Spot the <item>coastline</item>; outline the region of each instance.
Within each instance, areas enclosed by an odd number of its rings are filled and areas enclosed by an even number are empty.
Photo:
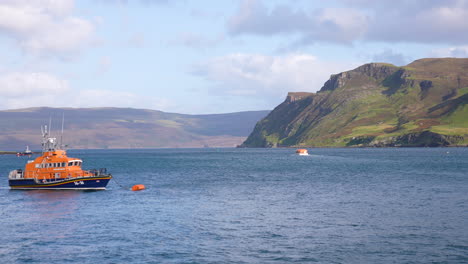
[[[0,151],[0,155],[13,154],[15,155],[19,152],[9,151]]]

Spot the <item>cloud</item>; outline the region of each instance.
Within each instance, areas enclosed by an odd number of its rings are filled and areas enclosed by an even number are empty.
[[[260,35],[264,36],[282,34],[299,34],[300,36],[295,44],[308,44],[317,41],[325,41],[341,43],[349,43],[360,37],[366,31],[367,21],[367,17],[356,10],[348,8],[327,8],[314,10],[313,12],[306,12],[303,10],[295,10],[285,5],[279,5],[270,10],[259,0],[245,0],[241,4],[237,13],[229,19],[227,25],[229,33],[233,36],[247,34]]]
[[[161,98],[154,98],[150,96],[143,96],[130,92],[114,91],[102,89],[88,89],[84,90],[78,91],[78,95],[72,100],[71,105],[78,107],[122,107],[143,108],[163,110],[173,105],[168,100]]]
[[[143,96],[128,92],[124,92],[101,89],[73,90],[68,81],[49,73],[41,72],[2,72],[0,75],[0,92],[2,96],[0,103],[0,109],[9,109],[33,107],[47,106],[52,107],[135,107],[155,109],[163,109],[173,106],[168,100],[160,98],[154,98],[150,96]]]
[[[200,34],[189,32],[185,32],[180,34],[174,39],[170,42],[170,45],[178,45],[187,47],[195,49],[201,50],[214,47],[221,43],[224,39],[224,37],[223,36],[213,37],[215,38],[210,38]]]
[[[211,60],[193,66],[192,73],[206,79],[215,84],[212,88],[213,92],[221,96],[253,96],[276,101],[278,97],[285,96],[287,92],[296,91],[305,91],[314,92],[320,89],[332,73],[337,73],[358,66],[354,63],[337,63],[320,61],[317,57],[307,54],[288,54],[280,56],[270,56],[255,54],[247,54],[237,53],[211,59]]]
[[[213,20],[220,18],[222,15],[222,13],[220,12],[212,11],[204,9],[197,8],[193,8],[192,10],[191,8],[190,15],[193,17],[197,18],[201,18]]]
[[[455,57],[464,58],[468,57],[468,45],[464,46],[460,46],[444,48],[436,49],[432,50],[429,55],[431,57]]]
[[[385,49],[380,53],[376,54],[372,57],[372,61],[375,62],[380,62],[391,63],[397,66],[402,66],[406,65],[412,61],[412,59],[400,53],[396,53],[391,49]]]
[[[17,98],[23,98],[26,96],[33,94],[40,94],[61,93],[65,92],[69,90],[69,86],[67,81],[58,78],[52,75],[46,73],[38,72],[30,72],[26,73],[20,72],[10,72],[0,76],[0,92],[4,97]]]
[[[238,12],[228,20],[228,29],[230,34],[235,35],[247,34],[268,35],[293,32],[303,30],[306,28],[310,18],[302,11],[291,10],[288,6],[277,6],[270,12],[266,6],[261,1],[255,0],[246,0],[241,2]]]
[[[112,65],[112,59],[108,56],[104,56],[100,58],[98,64],[97,74],[100,75],[104,74],[104,73],[108,72]]]
[[[144,34],[142,33],[133,33],[128,39],[127,43],[130,47],[139,48],[144,47],[146,44],[146,39]]]
[[[127,0],[98,0],[96,1],[110,4],[128,4],[131,2],[136,2],[138,1],[132,0],[133,1]],[[139,0],[138,2],[139,2],[143,4],[168,4],[172,2],[173,1],[165,0]]]
[[[58,102],[65,104],[62,100],[56,100],[71,90],[67,81],[50,74],[41,72],[8,72],[6,73],[0,74],[0,92],[2,95],[2,102],[0,103],[0,107],[5,108],[12,108],[30,106],[32,104],[44,106],[45,105],[56,104]]]
[[[397,1],[392,3],[381,1],[375,1],[381,4],[373,7],[374,15],[366,36],[367,40],[393,42],[433,43],[446,43],[453,44],[468,43],[468,23],[466,23],[466,17],[468,17],[468,1]]]
[[[408,1],[404,0],[384,1],[358,0],[340,0],[345,5],[340,8],[321,8],[308,10],[294,6],[294,2],[289,2],[289,5],[276,5],[270,8],[263,4],[262,0],[244,0],[240,4],[237,12],[227,20],[227,29],[231,36],[250,35],[270,36],[279,34],[292,36],[292,46],[298,46],[309,45],[316,42],[331,42],[345,44],[351,44],[357,41],[385,42],[392,43],[398,42],[468,44],[468,24],[465,19],[468,15],[468,0],[458,0],[438,1],[434,0],[422,1]]]
[[[90,21],[72,15],[73,7],[73,0],[54,1],[46,0],[29,1],[25,0],[5,0],[0,3],[0,35],[5,35],[15,40],[24,52],[40,56],[57,56],[63,58],[70,58],[70,54],[78,52],[84,47],[92,42],[92,36],[94,32],[94,26]]]

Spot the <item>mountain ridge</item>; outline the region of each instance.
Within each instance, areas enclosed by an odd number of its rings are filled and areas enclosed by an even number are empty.
[[[240,144],[247,136],[256,122],[266,115],[270,111],[248,111],[233,113],[198,115],[179,114],[147,109],[109,107],[89,108],[73,108],[31,107],[33,108],[12,109],[0,111],[0,150],[21,150],[26,144],[35,149],[40,149],[40,126],[49,123],[49,118],[52,118],[52,132],[58,132],[57,128],[61,128],[62,115],[65,116],[64,142],[72,148],[138,148],[203,147],[234,147]]]
[[[266,117],[257,123],[254,130],[241,147],[281,147],[304,146],[338,147],[349,146],[463,146],[468,144],[468,106],[468,59],[450,58],[429,58],[417,60],[405,66],[400,67],[386,63],[368,63],[351,70],[332,75],[317,93],[289,93],[284,102],[279,105]]]

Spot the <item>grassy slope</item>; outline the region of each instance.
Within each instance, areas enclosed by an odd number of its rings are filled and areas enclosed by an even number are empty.
[[[468,100],[468,59],[422,59],[414,62],[405,67],[400,68],[390,65],[376,65],[369,71],[363,66],[342,75],[341,85],[331,90],[325,86],[316,96],[323,96],[323,100],[311,104],[295,117],[274,120],[275,111],[287,112],[288,104],[281,105],[271,113],[269,122],[289,122],[275,127],[262,126],[260,122],[253,134],[256,138],[255,146],[261,146],[261,135],[269,141],[271,146],[343,146],[367,144],[373,142],[385,141],[403,135],[428,131],[450,136],[463,136],[465,140],[456,144],[466,145],[468,138],[468,108],[466,104]],[[287,131],[283,127],[294,127],[299,129]],[[246,146],[253,139],[249,137]]]

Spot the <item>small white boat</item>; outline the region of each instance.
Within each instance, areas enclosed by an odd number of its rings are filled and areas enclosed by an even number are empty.
[[[303,156],[305,156],[309,155],[307,149],[297,149],[296,152],[296,154]]]
[[[26,150],[23,152],[19,152],[15,155],[20,156],[30,156],[34,153],[29,149],[29,146],[26,146]]]

